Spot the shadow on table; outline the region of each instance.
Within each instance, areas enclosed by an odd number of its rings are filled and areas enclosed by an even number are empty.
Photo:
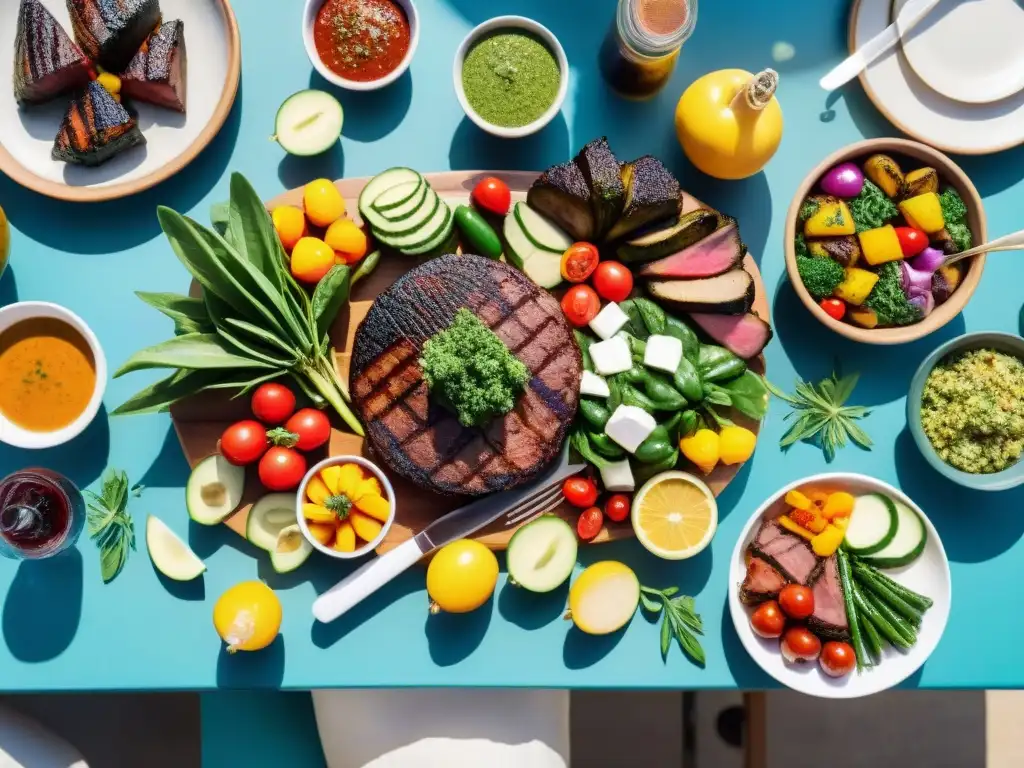
[[[720,628],[724,654],[726,662],[738,688],[745,691],[758,690],[775,687],[771,677],[760,668],[750,655],[742,643],[737,632],[731,616],[728,595],[726,595]]]
[[[362,624],[389,608],[395,602],[414,592],[422,590],[423,584],[423,573],[414,571],[405,574],[391,581],[371,596],[358,604],[347,613],[330,623],[312,622],[311,637],[313,644],[322,649],[329,648]],[[357,563],[344,570],[338,568],[334,570],[332,585],[344,578],[362,563]],[[318,595],[327,589],[317,589]],[[424,604],[423,609],[425,614],[428,608]]]
[[[218,688],[236,689],[241,688],[279,688],[283,680],[285,660],[285,637],[279,634],[270,645],[258,652],[250,653],[244,652],[228,653],[225,645],[221,648],[217,663],[216,679]]]
[[[138,482],[145,488],[183,488],[187,481],[191,470],[186,460],[174,427],[169,425],[159,452]]]
[[[180,581],[170,578],[155,568],[151,561],[154,573],[165,591],[180,600],[189,601],[204,601],[206,596],[205,585],[205,577],[201,575],[188,581]]]
[[[309,156],[300,156],[285,154],[278,166],[278,177],[284,187],[289,190],[304,186],[313,179],[324,178],[335,180],[344,178],[344,154],[342,145],[340,141],[334,144],[328,151],[317,155]]]
[[[577,560],[584,568],[598,561],[611,560],[621,561],[633,568],[642,585],[660,589],[676,586],[681,594],[699,595],[709,581],[713,564],[713,552],[711,546],[690,559],[674,561],[651,556],[636,539],[626,539],[597,546],[581,546]]]
[[[460,614],[441,613],[427,616],[424,629],[431,658],[436,665],[443,667],[450,666],[461,662],[476,650],[482,641],[490,624],[495,606],[495,601],[492,596],[482,607],[468,613]]]
[[[9,264],[0,279],[0,307],[6,306],[18,302],[18,295],[17,284],[13,268]]]
[[[109,423],[105,406],[101,405],[96,417],[83,432],[72,440],[60,446],[28,452],[5,444],[0,444],[0,466],[11,471],[32,466],[43,467],[59,472],[68,478],[80,489],[85,488],[100,478],[107,464],[110,445]]]
[[[450,167],[454,170],[481,170],[488,169],[511,170],[541,170],[570,158],[574,154],[570,144],[568,127],[564,115],[560,112],[541,130],[527,137],[511,140],[494,136],[481,129],[467,117],[463,117],[453,136],[449,153]]]
[[[2,628],[4,639],[12,656],[22,662],[37,663],[54,659],[66,650],[76,634],[81,618],[83,587],[83,566],[81,554],[75,547],[58,556],[43,560],[21,561],[5,597],[2,618]]]
[[[370,91],[354,91],[341,89],[330,83],[314,69],[310,73],[309,88],[329,92],[341,102],[344,112],[343,137],[363,143],[370,143],[386,136],[396,129],[405,117],[410,107],[413,89],[411,69],[407,71],[395,81],[386,87]]]
[[[508,581],[501,587],[497,600],[499,612],[504,619],[523,629],[530,630],[538,629],[560,619],[566,610],[570,578],[552,592],[538,594],[529,591]]]
[[[563,643],[563,662],[568,669],[579,670],[592,666],[606,657],[621,641],[630,624],[637,619],[635,615],[626,625],[615,632],[603,635],[590,635],[583,632],[574,625],[567,623],[567,629],[565,639]]]

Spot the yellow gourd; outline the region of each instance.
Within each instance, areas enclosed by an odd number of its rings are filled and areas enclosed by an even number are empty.
[[[675,115],[676,132],[684,153],[698,169],[711,176],[723,179],[740,179],[749,177],[760,171],[774,155],[781,141],[783,129],[782,110],[774,94],[778,84],[778,74],[769,68],[755,75],[740,69],[726,69],[709,73],[690,85],[679,100]]]
[[[878,318],[877,314],[873,309],[861,307],[850,307],[845,316],[853,323],[863,328],[872,329],[878,326]]]
[[[804,234],[809,237],[820,237],[853,235],[855,231],[855,225],[846,203],[836,198],[826,198],[821,201],[816,210],[806,221],[804,225]]]

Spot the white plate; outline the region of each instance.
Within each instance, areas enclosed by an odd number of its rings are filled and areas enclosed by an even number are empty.
[[[902,41],[903,51],[912,69],[934,90],[956,101],[977,104],[985,104],[1001,100],[1024,89],[1024,8],[1017,0],[942,0]],[[909,0],[897,0],[897,8],[901,9]]]
[[[836,699],[861,697],[889,689],[899,684],[924,664],[937,645],[945,629],[950,611],[951,589],[949,565],[942,543],[932,523],[917,505],[896,488],[867,476],[850,473],[826,473],[802,479],[783,488],[756,511],[744,528],[730,561],[729,592],[730,613],[741,642],[759,666],[781,684],[808,695]],[[885,571],[891,578],[934,601],[933,607],[925,614],[916,644],[905,655],[891,648],[884,649],[881,663],[860,673],[855,672],[838,679],[826,676],[817,664],[790,665],[784,661],[779,649],[779,641],[763,639],[753,633],[748,620],[753,610],[739,600],[739,587],[746,573],[745,553],[765,514],[780,514],[785,507],[783,499],[787,491],[803,486],[834,488],[848,491],[856,495],[871,492],[880,492],[905,503],[920,515],[927,529],[927,544],[921,556],[909,566]]]
[[[128,196],[156,184],[184,167],[209,143],[223,124],[236,95],[240,68],[240,49],[237,24],[227,0],[160,0],[164,20],[183,20],[187,57],[187,115],[136,101],[138,121],[148,144],[131,148],[95,169],[51,160],[53,142],[71,96],[62,96],[46,104],[19,109],[12,88],[14,34],[20,4],[19,0],[1,0],[0,5],[0,30],[5,30],[0,42],[0,169],[22,185],[52,197],[81,201],[98,201]],[[42,0],[43,4],[71,34],[65,0]]]
[[[937,92],[922,80],[906,60],[901,48],[898,46],[874,63],[861,74],[860,79],[869,97],[880,111],[898,128],[910,136],[945,151],[960,154],[990,154],[1024,143],[1024,90],[1001,101],[988,104],[968,104],[955,101]],[[856,0],[851,12],[849,43],[851,53],[889,25],[894,17],[892,0]],[[978,0],[962,0],[968,4]],[[927,16],[920,24],[927,25]]]

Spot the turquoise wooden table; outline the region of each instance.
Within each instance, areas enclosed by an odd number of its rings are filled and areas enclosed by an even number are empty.
[[[165,184],[130,199],[95,206],[58,203],[25,191],[0,175],[0,201],[14,225],[11,266],[0,282],[0,302],[37,299],[65,304],[94,327],[114,368],[134,350],[166,338],[168,323],[133,297],[133,290],[185,290],[189,279],[159,233],[154,208],[161,203],[204,219],[210,203],[226,198],[229,170],[243,171],[266,198],[316,177],[366,176],[398,163],[422,169],[540,169],[569,157],[588,139],[604,134],[622,157],[651,153],[666,160],[690,192],[739,219],[744,239],[759,261],[770,294],[776,337],[767,350],[769,378],[788,389],[796,376],[816,379],[829,374],[835,356],[863,375],[853,399],[874,409],[864,424],[877,444],[871,452],[847,447],[832,467],[869,474],[899,485],[927,511],[941,532],[952,566],[955,595],[948,631],[932,658],[906,685],[933,688],[1024,688],[1024,665],[1013,663],[1024,628],[1024,613],[1006,609],[999,595],[1014,583],[1024,557],[1024,489],[998,494],[972,493],[950,484],[923,463],[904,425],[905,393],[916,365],[938,344],[967,330],[1018,331],[1020,269],[1014,255],[992,257],[977,293],[963,315],[935,335],[912,345],[888,348],[855,345],[825,331],[802,307],[786,281],[782,255],[783,217],[799,180],[826,154],[861,137],[898,134],[869,103],[856,81],[831,97],[817,89],[817,79],[845,55],[848,2],[790,3],[729,0],[706,1],[673,80],[657,99],[637,105],[612,97],[598,75],[595,52],[613,12],[613,0],[420,0],[422,39],[410,72],[382,93],[340,93],[347,115],[340,149],[313,160],[288,158],[268,139],[278,104],[296,89],[325,86],[305,58],[299,31],[302,2],[235,1],[244,47],[240,96],[221,134],[196,162]],[[316,557],[295,574],[281,577],[262,570],[251,547],[227,528],[190,526],[182,500],[188,469],[166,415],[112,418],[104,410],[83,437],[62,448],[32,454],[0,447],[0,473],[37,463],[63,471],[81,485],[94,487],[106,467],[122,468],[146,489],[132,504],[139,532],[147,512],[157,514],[189,541],[210,568],[201,581],[180,586],[161,581],[141,548],[113,584],[101,584],[96,548],[84,537],[72,555],[42,564],[0,562],[3,600],[0,689],[6,692],[58,690],[275,688],[296,689],[343,686],[469,686],[758,688],[772,685],[743,651],[726,612],[728,557],[745,520],[765,496],[783,484],[827,467],[818,448],[800,444],[784,455],[778,448],[786,408],[774,403],[755,455],[719,500],[721,522],[712,546],[690,562],[657,561],[632,541],[581,550],[581,562],[618,557],[635,567],[644,582],[693,593],[706,625],[707,667],[695,668],[676,649],[662,662],[656,626],[638,615],[625,632],[608,638],[581,637],[561,620],[566,591],[533,598],[499,586],[494,600],[470,616],[427,618],[422,572],[410,572],[334,625],[313,625],[311,600],[346,572],[335,563]],[[451,84],[451,59],[463,35],[486,17],[517,12],[539,20],[559,35],[573,70],[563,114],[535,137],[506,143],[481,133],[462,115]],[[716,182],[691,169],[677,146],[671,118],[678,95],[697,75],[728,66],[756,71],[767,65],[779,69],[786,128],[782,147],[765,172],[743,182]],[[281,638],[265,652],[227,657],[210,623],[213,601],[239,580],[265,577],[282,598],[284,615]],[[961,161],[983,195],[993,237],[1019,228],[1024,149]],[[110,410],[143,384],[144,373],[109,383],[105,404]],[[790,42],[797,52],[791,61],[772,64],[774,43]]]

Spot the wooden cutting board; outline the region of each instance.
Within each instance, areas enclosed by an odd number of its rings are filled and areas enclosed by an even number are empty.
[[[216,452],[217,441],[225,428],[238,419],[251,417],[247,398],[232,400],[222,393],[204,393],[171,407],[172,420],[187,460],[193,467],[205,457]],[[348,306],[339,313],[330,334],[337,352],[335,363],[344,380],[348,380],[350,355],[356,329],[378,294],[420,261],[400,256],[386,255],[372,275],[356,285]],[[389,550],[411,537],[439,516],[465,503],[465,498],[443,497],[417,487],[397,476],[391,476],[396,496],[396,519],[378,552]],[[538,174],[527,172],[478,172],[454,171],[425,175],[434,190],[452,206],[467,202],[475,183],[484,176],[497,176],[508,184],[515,200],[522,200]],[[372,459],[361,438],[337,428],[341,418],[331,417],[335,425],[328,447],[329,455],[364,455]],[[250,504],[265,493],[254,470],[247,473],[247,485],[242,507],[225,522],[243,537]],[[763,319],[769,319],[769,308],[764,284],[754,259],[748,253],[743,266],[754,278],[756,289],[754,309]],[[358,221],[357,198],[369,178],[355,178],[334,182],[346,200],[349,215]],[[496,526],[479,533],[474,537],[492,549],[504,550],[514,531]],[[718,466],[705,480],[716,496],[729,484],[741,466]],[[633,536],[632,528],[627,522],[607,524],[594,541],[602,542]],[[287,204],[302,206],[302,189],[294,189],[268,202],[268,209]],[[579,511],[566,504],[553,511],[574,524]],[[730,417],[757,433],[760,424],[735,412]],[[764,373],[764,359],[760,357],[750,365],[757,372]],[[684,208],[700,207],[699,201],[685,197]],[[309,456],[310,465],[327,454]]]

